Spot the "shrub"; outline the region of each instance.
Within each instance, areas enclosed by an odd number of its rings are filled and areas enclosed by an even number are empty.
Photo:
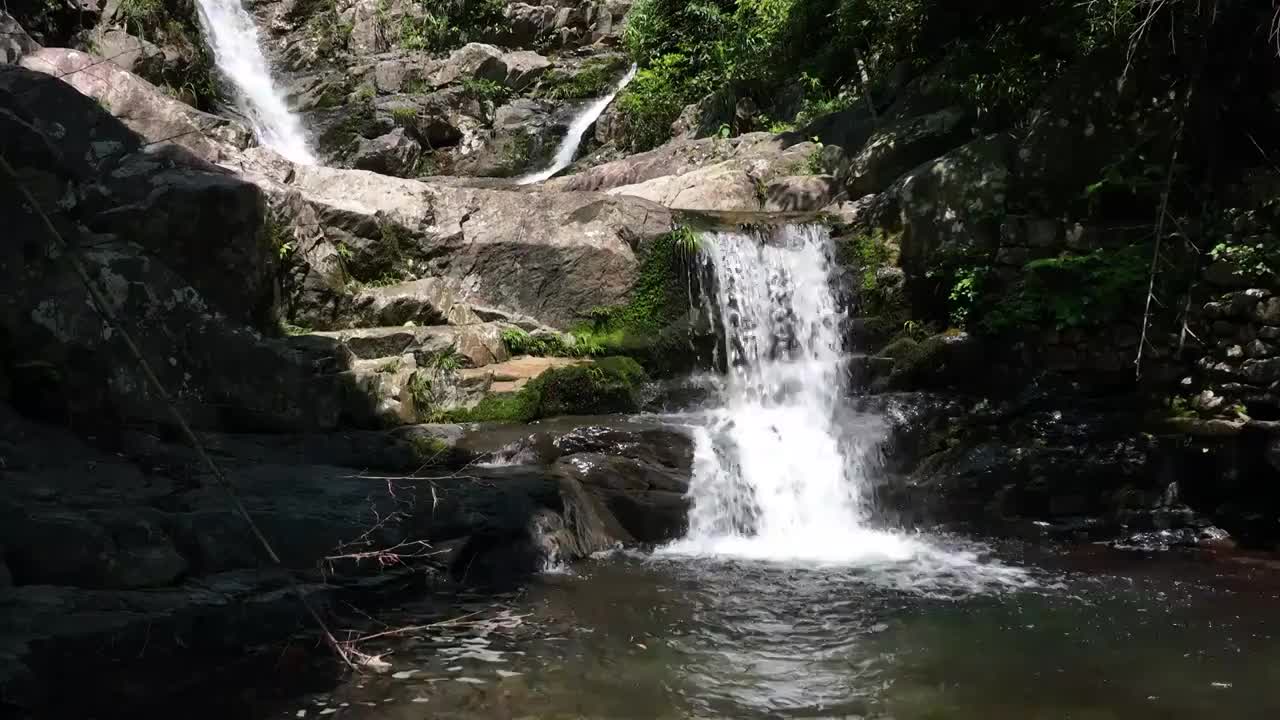
[[[638,152],[654,148],[668,140],[672,135],[671,127],[691,97],[686,77],[688,73],[688,61],[683,55],[671,54],[658,59],[653,65],[641,71],[617,99],[616,106],[627,143],[632,151]]]

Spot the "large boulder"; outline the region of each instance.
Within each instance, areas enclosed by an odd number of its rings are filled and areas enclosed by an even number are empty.
[[[514,91],[520,91],[530,86],[552,66],[546,58],[531,51],[516,51],[504,52],[495,46],[479,43],[470,43],[453,52],[434,74],[432,81],[438,87],[465,81],[489,81],[506,87]]]
[[[286,287],[286,303],[293,322],[315,328],[341,326],[350,313],[352,293],[349,278],[371,283],[390,276],[405,281],[434,277],[452,279],[456,301],[535,319],[547,325],[567,328],[592,308],[623,304],[632,290],[638,266],[636,253],[673,227],[670,212],[646,201],[587,193],[506,191],[398,179],[361,171],[313,167],[293,167],[285,183],[245,170],[278,197],[290,198],[295,232],[310,239],[295,250],[299,267],[308,267]]]
[[[151,143],[172,142],[211,162],[217,162],[228,158],[252,144],[252,134],[236,122],[197,110],[168,96],[156,87],[116,65],[86,53],[62,48],[46,48],[26,55],[21,62],[24,67],[60,78],[85,95],[93,98],[130,129]]]
[[[930,114],[884,124],[874,132],[850,160],[847,183],[851,195],[857,197],[882,191],[903,174],[925,161],[938,157],[964,140],[968,135],[967,114],[961,107],[950,107]]]
[[[999,237],[999,223],[1009,190],[1009,141],[1005,136],[994,135],[976,140],[915,168],[896,181],[877,201],[879,205],[874,211],[884,224],[901,230],[900,245],[900,264],[905,272],[908,294],[918,310],[926,314],[935,309],[939,289],[930,274],[931,264],[938,256],[958,257],[976,251],[993,250]]]
[[[170,144],[141,149],[141,139],[99,106],[63,82],[24,69],[0,67],[0,149],[68,245],[75,247],[90,279],[101,292],[109,312],[122,319],[144,357],[184,413],[198,426],[248,426],[266,428],[330,427],[338,420],[333,378],[316,375],[317,354],[297,351],[265,339],[246,322],[266,322],[273,306],[271,252],[263,242],[261,195],[256,188]],[[23,198],[10,193],[0,205],[0,221],[23,241],[0,245],[0,326],[6,339],[0,363],[15,368],[13,401],[32,413],[84,417],[86,422],[110,424],[119,420],[172,423],[165,401],[151,391],[143,369],[93,307],[77,274]],[[44,125],[47,108],[56,108],[66,122]]]

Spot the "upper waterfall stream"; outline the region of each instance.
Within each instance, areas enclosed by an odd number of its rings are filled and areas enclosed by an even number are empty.
[[[301,164],[316,164],[316,159],[310,148],[298,117],[290,111],[272,78],[269,66],[260,45],[258,32],[253,17],[238,0],[198,0],[201,20],[218,68],[235,86],[238,106],[250,124],[257,139],[289,160]]]
[[[609,94],[593,101],[582,110],[572,121],[565,136],[559,145],[551,165],[544,169],[517,178],[515,182],[520,185],[531,184],[549,179],[573,163],[586,132],[591,128],[616,97],[636,76],[637,66],[633,65]]]

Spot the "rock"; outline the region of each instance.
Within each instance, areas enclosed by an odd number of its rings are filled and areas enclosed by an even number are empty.
[[[517,92],[530,86],[552,66],[546,58],[531,51],[504,52],[494,46],[480,43],[470,43],[453,52],[435,73],[432,79],[433,84],[439,87],[466,80],[481,80],[495,82]]]
[[[80,92],[99,101],[103,107],[132,130],[152,143],[172,142],[189,150],[205,160],[216,162],[229,158],[252,143],[252,133],[235,122],[197,110],[167,96],[155,86],[115,65],[85,53],[61,48],[46,48],[26,55],[21,62],[24,67],[61,78]]]
[[[1259,359],[1271,357],[1277,354],[1277,348],[1273,345],[1264,342],[1256,339],[1248,343],[1244,350],[1245,357],[1253,359]]]
[[[577,321],[587,309],[624,303],[635,281],[637,250],[643,252],[650,241],[670,231],[673,222],[668,211],[645,201],[580,193],[490,190],[398,179],[361,171],[297,166],[292,183],[271,193],[297,193],[296,204],[319,218],[324,238],[305,250],[303,259],[315,269],[286,286],[292,323],[314,327],[334,327],[342,312],[347,281],[340,275],[324,275],[325,257],[337,257],[337,247],[345,247],[342,268],[356,278],[371,283],[392,274],[447,278],[457,283],[456,301],[531,318],[553,327],[565,327]],[[308,237],[317,235],[308,224]]]
[[[558,108],[555,104],[539,100],[520,98],[495,110],[491,131],[479,147],[455,160],[454,172],[464,175],[483,177],[513,177],[548,165],[567,131],[573,108]]]
[[[719,133],[721,127],[732,127],[735,119],[735,96],[730,89],[708,94],[698,101],[686,106],[672,126],[672,139],[696,139],[710,137]]]
[[[957,332],[933,336],[906,350],[896,359],[890,381],[895,388],[906,389],[955,387],[975,382],[980,378],[983,354],[981,345],[976,339],[963,332]]]
[[[995,222],[1005,204],[1009,178],[1006,138],[994,135],[979,139],[916,168],[897,181],[880,199],[881,207],[887,207],[902,229],[900,244],[901,266],[906,273],[907,289],[917,313],[928,317],[944,300],[935,296],[936,284],[927,277],[932,259],[940,252],[960,253],[991,248],[997,243],[998,231]],[[1013,249],[1007,248],[1000,260],[1006,264],[1022,264],[1026,259],[1012,256]]]
[[[1241,272],[1237,265],[1222,260],[1211,262],[1203,271],[1202,275],[1208,283],[1222,287],[1231,288],[1240,288],[1247,287],[1252,281],[1250,277]]]
[[[800,143],[780,149],[763,147],[753,152],[738,152],[734,157],[681,174],[665,175],[633,185],[626,185],[608,190],[609,194],[643,198],[673,209],[709,211],[815,210],[834,201],[837,194],[837,185],[834,179],[826,175],[800,176],[809,169],[817,146],[811,143]]]
[[[569,455],[557,461],[553,469],[577,481],[588,493],[598,498],[630,538],[642,543],[656,544],[671,541],[681,536],[687,526],[687,515],[690,503],[687,494],[690,465],[668,465],[627,457],[611,456],[588,452]],[[691,464],[691,451],[686,458]]]
[[[447,327],[375,327],[336,331],[311,333],[308,337],[327,338],[340,343],[359,359],[375,359],[399,357],[403,355],[416,353],[435,354],[454,348],[458,335],[457,329]]]
[[[1251,314],[1254,319],[1266,325],[1280,325],[1280,296],[1275,296],[1259,302],[1254,308]]]
[[[544,57],[532,51],[522,50],[506,53],[501,57],[506,69],[506,75],[503,81],[506,86],[515,91],[520,92],[532,86],[545,72],[551,68],[551,62]]]
[[[708,138],[696,140],[673,141],[653,150],[636,154],[591,168],[577,174],[551,180],[544,184],[547,189],[602,191],[640,184],[656,179],[685,175],[732,158],[737,158],[749,162],[752,158],[776,156],[802,140],[798,137],[776,136],[765,133],[752,133],[728,139]],[[796,160],[808,160],[806,155]]]
[[[1012,169],[1022,187],[1033,192],[1038,206],[1034,209],[1047,217],[1057,217],[1079,198],[1086,188],[1104,175],[1104,169],[1111,160],[1167,126],[1176,111],[1175,102],[1160,97],[1167,83],[1148,65],[1129,75],[1123,83],[1101,83],[1098,79],[1106,76],[1107,68],[1127,65],[1122,51],[1117,48],[1094,54],[1064,71],[1050,87],[1030,115],[1030,126],[1020,139]]]
[[[962,108],[950,107],[931,114],[885,125],[877,129],[857,153],[851,156],[847,185],[850,194],[856,197],[882,191],[903,174],[929,159],[938,157],[964,140],[969,132],[965,122],[968,116]]]
[[[350,164],[355,168],[398,177],[411,177],[416,175],[421,152],[418,142],[408,136],[403,128],[397,128],[388,133],[372,140],[359,139]]]
[[[803,175],[777,178],[768,183],[765,192],[764,212],[800,212],[815,211],[830,205],[840,193],[836,179],[829,175]]]
[[[1266,385],[1280,380],[1280,358],[1273,358],[1264,360],[1246,360],[1241,366],[1240,375],[1246,382],[1256,385]]]
[[[31,38],[16,20],[7,12],[0,10],[0,65],[17,63],[26,55],[40,50],[41,46]]]
[[[1265,457],[1268,464],[1276,471],[1280,471],[1280,436],[1269,441],[1266,446]]]
[[[505,14],[509,24],[506,39],[512,46],[525,47],[533,45],[541,38],[554,32],[557,9],[553,5],[531,4],[520,2],[511,2],[506,5]]]
[[[264,226],[266,209],[262,193],[256,186],[220,168],[210,166],[175,146],[157,145],[104,164],[105,174],[85,190],[81,208],[92,231],[125,237],[150,251],[189,282],[211,306],[229,317],[262,330],[274,329],[276,318],[276,250],[270,247]]]

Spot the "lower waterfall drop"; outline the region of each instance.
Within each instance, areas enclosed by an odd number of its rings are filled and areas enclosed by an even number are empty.
[[[920,544],[904,535],[870,529],[864,497],[868,458],[885,433],[881,418],[852,413],[846,399],[841,315],[832,283],[832,244],[826,229],[810,225],[788,225],[753,233],[721,232],[703,234],[699,254],[710,264],[716,278],[713,298],[727,351],[728,375],[719,406],[707,412],[706,422],[695,428],[695,463],[690,492],[693,501],[686,538],[664,549],[666,553],[823,562],[903,561],[914,557]]]

